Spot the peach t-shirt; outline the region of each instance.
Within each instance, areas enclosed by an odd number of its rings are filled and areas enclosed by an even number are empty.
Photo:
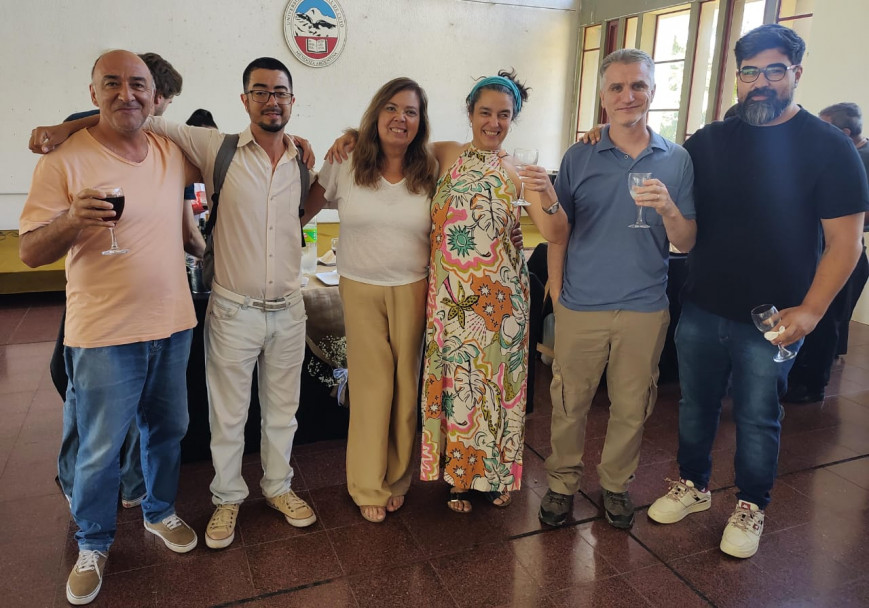
[[[75,194],[86,188],[121,186],[125,194],[125,209],[114,231],[120,248],[131,250],[125,255],[101,256],[111,243],[109,230],[97,227],[84,229],[71,247],[66,259],[67,289],[67,316],[64,342],[67,346],[91,348],[162,339],[195,326],[196,320],[186,276],[182,238],[183,190],[194,172],[178,147],[164,137],[146,132],[150,149],[143,162],[135,163],[118,156],[95,140],[86,129],[75,134],[54,152],[41,158],[35,170],[31,188],[20,218],[20,233],[24,234],[44,226],[69,209]]]

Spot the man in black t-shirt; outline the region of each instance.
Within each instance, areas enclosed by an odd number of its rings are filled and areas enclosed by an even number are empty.
[[[832,365],[837,354],[844,354],[847,350],[849,323],[855,307],[869,275],[869,261],[864,254],[859,257],[857,265],[845,285],[839,292],[816,327],[806,338],[788,376],[788,391],[781,397],[784,403],[807,403],[823,401],[825,396],[825,388],[829,381]],[[839,129],[852,140],[865,167],[869,173],[869,141],[862,133],[862,114],[858,105],[844,101],[820,110],[818,117]],[[867,179],[861,175],[857,179]]]
[[[801,76],[805,43],[794,31],[778,25],[764,25],[743,36],[736,44],[738,117],[707,125],[685,143],[695,168],[696,244],[689,257],[688,276],[683,293],[683,307],[676,334],[682,396],[679,413],[679,481],[672,483],[670,491],[649,508],[649,517],[660,523],[675,523],[691,513],[708,509],[712,504],[708,486],[711,468],[710,454],[729,377],[737,432],[735,472],[738,503],[723,532],[720,549],[731,556],[746,558],[756,553],[776,473],[781,426],[778,396],[793,361],[775,362],[776,344],[798,349],[804,336],[813,329],[850,274],[860,254],[863,213],[869,206],[869,194],[858,155],[846,135],[795,105],[793,94]],[[762,304],[773,304],[782,310],[768,339],[752,325],[751,309]]]

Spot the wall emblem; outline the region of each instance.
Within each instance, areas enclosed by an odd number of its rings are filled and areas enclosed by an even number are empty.
[[[340,55],[345,45],[347,36],[346,20],[342,9],[336,0],[289,0],[284,17],[284,34],[289,48],[300,62],[311,67],[325,67],[333,63]]]

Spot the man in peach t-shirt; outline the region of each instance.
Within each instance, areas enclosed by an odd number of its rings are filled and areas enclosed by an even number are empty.
[[[71,137],[65,146],[39,160],[20,220],[20,258],[31,267],[48,264],[67,254],[67,319],[64,355],[69,381],[65,409],[77,426],[80,438],[70,508],[78,526],[79,558],[67,582],[67,600],[74,605],[88,604],[99,592],[109,548],[115,538],[120,448],[132,420],[136,418],[140,430],[147,496],[142,505],[146,530],[160,537],[171,551],[190,552],[197,544],[196,533],[174,513],[180,465],[180,442],[187,429],[186,369],[192,330],[196,322],[183,264],[183,249],[202,254],[202,237],[183,228],[190,212],[181,199],[184,185],[198,176],[178,147],[165,138],[144,132],[141,127],[154,108],[153,80],[145,63],[133,53],[116,50],[102,55],[94,65],[90,89],[92,101],[100,108],[100,123]],[[119,219],[103,193],[112,185],[124,189],[125,207]],[[129,252],[119,255],[101,255],[113,243],[107,227],[113,227],[119,246]]]

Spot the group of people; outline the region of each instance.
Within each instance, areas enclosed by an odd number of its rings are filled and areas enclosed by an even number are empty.
[[[600,101],[611,121],[595,144],[576,144],[566,153],[554,187],[541,166],[517,166],[502,144],[529,95],[513,71],[478,80],[465,100],[473,140],[429,143],[428,96],[411,78],[395,78],[375,93],[358,127],[338,140],[309,192],[302,191],[307,171],[293,139],[284,133],[295,100],[291,72],[276,58],[256,58],[244,71],[241,101],[252,122],[239,136],[220,194],[220,214],[213,231],[214,277],[204,328],[215,510],[205,530],[206,545],[217,550],[233,543],[239,507],[250,492],[240,472],[253,369],[257,370],[262,419],[262,494],[291,526],[309,526],[317,520],[312,508],[293,492],[290,460],[298,410],[306,317],[300,289],[301,226],[325,206],[338,208],[342,223],[338,264],[347,338],[349,384],[353,393],[347,449],[347,489],[366,521],[380,522],[403,505],[410,484],[413,449],[421,449],[421,479],[444,479],[451,487],[447,504],[456,513],[468,513],[475,491],[499,508],[521,487],[528,352],[528,272],[515,236],[520,210],[515,204],[522,183],[529,202],[527,212],[549,243],[549,276],[558,325],[552,388],[552,455],[546,460],[549,488],[538,513],[543,524],[565,524],[582,475],[586,415],[605,366],[611,407],[599,473],[607,521],[619,528],[631,527],[635,512],[627,489],[638,465],[643,426],[656,401],[657,365],[669,321],[666,292],[668,244],[692,253],[677,339],[683,396],[680,406],[680,478],[648,511],[653,520],[667,524],[709,507],[710,454],[723,398],[729,384],[737,427],[736,477],[738,505],[722,536],[722,551],[743,558],[756,552],[775,472],[780,429],[778,397],[790,365],[772,362],[774,348],[750,323],[749,310],[770,301],[782,308],[775,344],[798,344],[818,321],[856,264],[864,212],[869,204],[865,175],[851,141],[792,102],[805,44],[794,32],[779,26],[763,26],[737,42],[739,117],[702,128],[681,148],[649,130],[646,120],[655,91],[654,64],[645,52],[625,49],[606,57],[600,68]],[[69,495],[80,556],[67,581],[67,600],[78,606],[96,598],[114,535],[122,446],[132,423],[141,434],[145,527],[176,552],[192,550],[199,537],[175,512],[181,441],[187,426],[186,362],[195,319],[182,261],[184,250],[200,256],[205,248],[182,197],[184,184],[202,180],[212,195],[214,166],[226,136],[214,129],[173,124],[155,115],[155,78],[133,52],[109,51],[95,62],[90,90],[99,115],[33,131],[30,149],[47,154],[38,163],[21,219],[21,258],[33,267],[67,256],[67,322],[63,352],[68,378],[63,423],[78,435]],[[114,227],[130,253],[105,260],[106,227]],[[103,193],[108,185],[123,185],[127,204],[120,220]],[[626,176],[634,171],[653,174],[630,198]],[[628,229],[638,205],[646,209],[647,230]],[[422,446],[415,446],[417,416],[422,418]]]

